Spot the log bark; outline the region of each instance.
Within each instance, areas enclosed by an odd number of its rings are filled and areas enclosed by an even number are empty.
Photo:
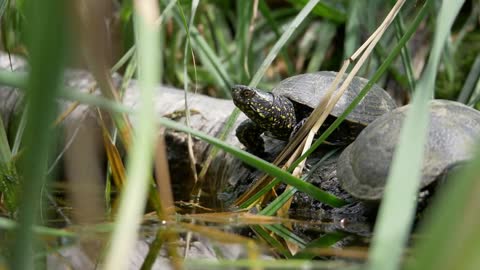
[[[188,93],[188,104],[191,114],[191,128],[218,137],[224,125],[234,108],[232,101],[215,98],[193,93]],[[165,136],[167,145],[171,179],[174,187],[175,200],[187,200],[191,197],[189,193],[193,185],[193,174],[188,156],[187,145],[187,134],[167,129]],[[87,133],[100,140],[102,137],[98,109],[81,103],[60,124],[61,130],[59,143],[57,147],[59,155],[76,141],[75,135]],[[230,155],[220,151],[212,162],[206,175],[204,189],[214,192],[225,187],[234,185],[242,176],[247,174],[248,170],[243,164]],[[12,146],[23,109],[23,92],[8,86],[0,86],[0,114],[6,128],[10,143]],[[168,117],[185,124],[185,116],[181,114],[185,109],[185,94],[183,90],[159,85],[154,100],[156,117]],[[77,91],[88,92],[92,87],[96,88],[94,79],[89,72],[81,70],[68,70],[65,75],[65,85]],[[132,109],[136,109],[140,107],[139,99],[140,91],[136,80],[131,80],[125,90],[123,103]],[[210,145],[200,140],[193,138],[193,146],[196,162],[195,166],[198,173],[211,150]],[[14,56],[9,57],[2,53],[0,57],[0,69],[26,70],[26,63],[22,58]],[[65,112],[70,108],[74,102],[59,100],[59,114]],[[226,137],[226,142],[237,147],[242,147],[232,132]],[[114,73],[113,80],[118,90],[122,79],[120,75]],[[242,114],[235,124],[233,129],[246,118]],[[98,156],[105,157],[103,148],[100,144]],[[217,194],[210,194],[212,201],[217,202]],[[96,95],[101,95],[99,89],[94,89],[92,93]],[[107,119],[103,119],[111,129],[111,121]],[[130,117],[133,127],[135,127],[135,117]]]

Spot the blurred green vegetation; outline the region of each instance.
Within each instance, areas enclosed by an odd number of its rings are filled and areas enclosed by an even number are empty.
[[[298,14],[310,1],[277,0],[239,1],[208,0],[200,1],[196,13],[192,15],[192,0],[174,1],[159,0],[160,13],[159,55],[156,60],[161,64],[161,83],[182,89],[187,81],[189,90],[195,89],[204,94],[229,99],[231,84],[249,84],[269,54]],[[295,29],[266,71],[259,84],[260,88],[269,89],[282,79],[296,74],[324,70],[338,70],[343,62],[371,35],[389,12],[395,1],[368,0],[364,1],[329,0],[319,2],[312,11]],[[439,9],[446,1],[429,0],[423,1],[407,1],[393,25],[387,29],[373,53],[362,67],[358,75],[375,79],[394,96],[399,105],[409,102],[426,69],[434,37],[439,35],[441,19],[436,16]],[[78,39],[84,36],[76,32],[70,8],[45,11],[48,5],[39,10],[38,21],[49,14],[57,14],[55,20],[69,26],[66,33],[70,43],[48,44],[48,40],[55,40],[55,34],[32,23],[32,3],[27,0],[0,0],[0,26],[2,51],[25,56],[33,66],[31,88],[39,89],[46,84],[55,89],[57,76],[61,73],[62,55],[56,52],[65,51],[68,68],[91,68]],[[23,113],[15,112],[15,120],[9,123],[16,129],[3,135],[4,128],[1,124],[0,145],[0,214],[16,220],[20,200],[27,203],[20,224],[21,232],[31,232],[30,226],[35,223],[35,212],[42,182],[33,182],[37,175],[43,180],[45,160],[37,160],[46,157],[49,142],[45,136],[52,130],[49,125],[53,111],[42,111],[41,104],[36,104],[37,111],[29,112],[40,119],[41,127],[28,123],[24,139],[22,125]],[[440,62],[430,66],[435,85],[435,98],[457,99],[472,106],[480,100],[480,68],[475,65],[480,58],[479,1],[465,1],[449,33],[444,28],[441,33],[449,37],[440,55]],[[471,211],[478,208],[478,204],[469,203],[468,198],[475,199],[472,190],[478,190],[478,159],[461,175],[462,185],[454,186],[452,182],[446,187],[456,192],[443,192],[428,220],[422,227],[423,232],[437,241],[418,240],[419,265],[434,269],[429,249],[435,248],[447,255],[438,258],[440,266],[447,259],[449,245],[438,239],[447,239],[458,246],[465,237],[462,233],[468,231],[474,240],[479,234],[478,222],[479,214]],[[127,78],[136,78],[138,37],[134,31],[134,3],[130,0],[113,0],[104,2],[107,44],[98,43],[99,47],[107,47],[112,57],[105,57],[109,68],[118,62],[119,71]],[[166,119],[160,119],[161,125],[194,135],[254,166],[280,178],[320,200],[322,192],[275,167],[217,139]],[[299,247],[323,247],[331,245],[330,241],[342,239],[344,235],[327,235],[308,243],[282,225],[261,227],[256,225],[252,228],[281,254],[288,258],[293,255],[283,245],[283,240],[297,243]],[[480,246],[471,240],[465,255],[455,253],[455,262],[476,266],[471,252]],[[455,220],[441,219],[441,211],[458,214],[457,220],[463,218],[459,213],[468,212],[472,223],[455,226]],[[30,249],[32,235],[22,234],[21,243],[13,252],[17,262],[21,260],[22,248]],[[402,255],[396,254],[390,259],[385,243],[391,239],[383,238],[376,248],[386,261],[401,261]],[[400,52],[399,42],[410,26],[416,31],[401,52],[401,57],[394,57]],[[20,184],[22,180],[35,183],[25,198],[19,200]],[[59,237],[66,231],[34,227],[36,231]],[[17,171],[16,161],[25,154],[27,167],[26,171]],[[412,23],[423,7],[426,15],[417,26]],[[17,228],[7,219],[0,219],[0,228]],[[443,238],[446,227],[462,236],[457,239],[451,236]],[[396,223],[405,230],[411,229],[408,220]],[[409,133],[410,138],[422,137],[421,130]],[[0,254],[0,268],[4,268],[4,258],[12,255]],[[284,203],[263,208],[268,210],[280,208]],[[118,114],[128,112],[128,108],[117,107]],[[191,45],[194,61],[186,47],[187,41]],[[41,155],[36,157],[30,152],[40,148]],[[23,140],[28,140],[31,149],[24,149]],[[384,211],[394,215],[398,209],[390,208]],[[44,136],[37,142],[43,145],[35,145],[37,133]],[[38,257],[42,258],[48,252],[39,250]],[[45,32],[46,42],[37,34]],[[193,15],[194,21],[191,27],[187,24]],[[17,235],[10,233],[7,238],[15,239]],[[27,181],[21,179],[27,171]],[[397,269],[393,262],[389,269]],[[38,43],[31,44],[33,36]],[[404,162],[412,158],[403,156]],[[299,254],[309,254],[302,249]],[[427,1],[433,5],[424,7]],[[344,202],[335,201],[338,206]],[[49,56],[57,61],[49,61]],[[396,243],[403,249],[405,245]],[[184,62],[187,66],[184,74]]]
[[[464,84],[477,56],[479,56],[480,48],[480,33],[478,30],[473,32],[469,32],[460,43],[458,48],[454,52],[451,65],[453,65],[453,74],[449,75],[445,67],[443,71],[439,72],[439,76],[436,88],[436,97],[444,99],[449,99],[453,100],[457,98]]]
[[[220,97],[228,97],[230,83],[247,83],[285,27],[307,1],[259,1],[256,17],[241,11],[246,9],[242,1],[228,1],[216,0],[200,1],[194,24],[195,28],[201,36],[201,40],[192,42],[196,59],[195,63],[189,61],[188,78],[183,78],[183,48],[187,39],[184,26],[179,19],[179,7],[189,17],[191,1],[183,0],[177,2],[173,11],[162,15],[166,18],[166,27],[162,29],[162,41],[165,45],[162,51],[164,74],[162,81],[167,84],[180,87],[184,84],[184,80],[195,81],[195,87],[203,93]],[[341,63],[376,27],[378,18],[388,10],[389,6],[385,1],[372,0],[360,5],[350,1],[340,0],[320,1],[313,11],[302,23],[292,36],[261,82],[262,87],[268,89],[281,79],[295,74],[320,70],[335,70]],[[461,35],[447,51],[445,58],[449,58],[439,75],[436,93],[439,98],[455,99],[459,93],[465,79],[478,51],[478,30],[475,26],[474,18],[478,15],[478,9],[473,0],[467,2],[454,28]],[[134,45],[132,0],[119,0],[111,2],[111,16],[109,21],[111,47],[114,53],[113,64]],[[24,30],[25,26],[24,1],[13,1],[6,1],[1,20],[2,45],[4,50],[14,53],[27,54],[24,44]],[[394,28],[388,30],[379,47],[377,54],[371,57],[367,66],[362,69],[361,75],[369,77],[375,69],[395,43]],[[400,66],[390,68],[387,78],[395,81],[399,88],[406,90],[406,75]],[[404,22],[410,19],[408,14],[412,14],[421,6],[413,1],[408,1],[402,12]],[[205,53],[205,45],[219,62],[224,73],[228,74],[229,78],[224,78],[211,64],[211,56]],[[162,11],[170,1],[160,1]],[[78,65],[76,57],[72,55],[71,64]],[[413,43],[414,51],[423,45]]]

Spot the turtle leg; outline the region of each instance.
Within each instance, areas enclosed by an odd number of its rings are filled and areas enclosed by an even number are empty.
[[[302,121],[297,122],[293,128],[291,134],[290,132],[289,140],[293,139],[293,138],[300,129],[306,122],[308,118],[306,117],[301,120]]]
[[[238,126],[236,130],[236,135],[239,141],[246,147],[248,151],[258,156],[263,156],[265,153],[264,142],[261,135],[265,130],[263,129],[250,119],[247,119]]]

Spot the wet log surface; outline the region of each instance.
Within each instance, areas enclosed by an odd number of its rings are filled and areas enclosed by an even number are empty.
[[[191,115],[191,128],[213,136],[218,137],[227,119],[235,107],[230,100],[224,100],[193,93],[188,93],[188,102]],[[188,192],[193,184],[193,177],[187,150],[187,137],[185,133],[167,129],[165,136],[168,149],[168,156],[172,181],[174,185],[177,200],[189,200]],[[99,114],[96,108],[80,104],[68,116],[61,124],[63,137],[61,142],[71,144],[74,136],[78,128],[87,129],[89,134],[94,137],[101,138],[101,132]],[[185,91],[160,85],[155,93],[155,113],[158,118],[163,117],[171,118],[178,122],[185,123],[184,109],[185,111],[184,92]],[[23,109],[22,102],[23,92],[6,86],[1,86],[0,95],[0,114],[6,128],[10,142],[12,143],[18,126]],[[220,151],[211,164],[206,179],[214,181],[213,187],[227,183],[235,183],[237,178],[248,170],[239,162],[231,156]],[[65,76],[65,85],[70,87],[75,91],[88,92],[90,88],[95,87],[95,81],[89,72],[78,70],[69,70]],[[139,108],[139,88],[136,80],[131,80],[124,93],[123,104],[133,109]],[[209,154],[211,147],[203,141],[193,138],[193,145],[197,169],[201,169],[201,166]],[[11,57],[12,63],[7,55],[3,54],[0,57],[0,67],[4,69],[23,70],[25,66],[24,61],[17,57]],[[73,103],[68,101],[59,101],[60,112],[65,112]],[[239,147],[241,146],[236,137],[230,134],[226,139],[227,143]],[[120,75],[114,75],[114,82],[118,88],[121,83]],[[237,121],[235,126],[245,118],[242,114]],[[93,94],[100,95],[100,90],[94,89]],[[135,117],[130,117],[133,126],[135,126]],[[66,145],[59,145],[58,149],[62,149]]]

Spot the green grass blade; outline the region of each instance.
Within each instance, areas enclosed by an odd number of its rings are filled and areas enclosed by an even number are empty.
[[[406,76],[409,84],[409,89],[412,93],[414,88],[415,90],[416,83],[413,71],[413,67],[411,62],[411,58],[409,50],[410,49],[406,46],[402,48],[401,54],[401,58]],[[395,22],[396,36],[399,41],[403,35],[404,37],[404,23],[400,12],[398,16],[395,19],[394,24]]]
[[[136,49],[136,48],[137,47],[133,46],[117,61],[114,66],[110,69],[112,73],[115,72],[116,72],[124,65],[134,56]]]
[[[249,50],[251,38],[250,27],[250,23],[252,22],[253,12],[253,1],[236,1],[237,9],[236,35],[235,39],[236,45],[236,51],[238,51],[236,64],[240,72],[240,81],[246,81],[250,74],[249,67]]]
[[[326,18],[333,21],[337,23],[342,23],[346,20],[347,16],[344,12],[338,9],[334,8],[334,7],[322,2],[323,3],[319,3],[315,4],[313,11],[313,14]],[[291,3],[296,6],[304,6],[309,4],[310,2],[307,3],[308,0],[287,0]]]
[[[221,86],[218,89],[223,97],[230,97],[230,89],[233,84],[232,80],[227,72],[227,68],[221,61],[218,57],[213,49],[209,45],[199,32],[196,27],[192,26],[190,29],[191,45],[197,52],[205,67],[209,68],[210,72],[212,72],[214,78],[218,79],[217,83]],[[182,27],[184,26],[184,22],[180,13],[177,8],[174,12],[173,17],[179,26]],[[163,0],[162,3],[166,4],[167,0]]]
[[[272,260],[271,258],[263,259],[258,258],[246,259],[224,260],[200,259],[189,259],[187,258],[185,262],[187,269],[204,270],[214,270],[237,269],[255,269],[261,267],[260,269],[273,270],[312,269],[318,270],[321,269],[325,270],[330,269],[355,270],[359,270],[363,269],[358,264],[341,260],[326,261],[314,260],[278,259]]]
[[[27,45],[29,50],[30,74],[27,95],[28,121],[25,131],[24,142],[26,147],[21,165],[23,174],[22,191],[18,221],[19,225],[15,233],[11,259],[11,266],[17,269],[33,269],[33,237],[31,228],[35,222],[39,211],[41,196],[40,192],[46,180],[45,172],[48,152],[52,136],[51,124],[54,119],[56,111],[56,97],[59,92],[66,52],[65,9],[66,2],[62,0],[53,0],[48,2],[30,1],[26,4],[28,22],[27,33]]]
[[[281,36],[277,36],[275,33],[269,32],[265,33],[261,32],[260,27],[255,29],[256,41],[251,45],[253,54],[258,55],[262,55],[263,58],[265,49],[271,47],[271,45],[274,41],[278,41]],[[287,50],[290,41],[295,41],[303,35],[304,31],[309,25],[309,23],[313,21],[308,15],[300,24],[282,48],[282,50]],[[285,32],[291,23],[292,20],[289,18],[283,21],[279,22],[279,31],[283,33]]]
[[[27,114],[28,114],[27,110],[23,110],[21,118],[15,135],[14,142],[12,148],[12,155],[15,156],[20,152],[20,148],[22,143],[24,131],[25,131],[25,127],[27,122]]]
[[[224,97],[231,97],[230,89],[233,84],[233,82],[228,73],[226,68],[218,58],[213,50],[203,38],[195,27],[190,28],[190,33],[192,40],[192,47],[196,49],[201,51],[201,55],[205,57],[204,61],[208,61],[210,63],[207,67],[211,67],[218,77],[221,78],[220,84],[224,87],[217,90],[220,90]]]
[[[273,15],[272,12],[269,7],[266,3],[265,0],[261,0],[260,2],[259,0],[259,9],[263,16],[265,17],[266,21],[270,27],[273,31],[277,39],[279,39],[281,35],[280,30],[280,28]],[[285,61],[286,65],[288,74],[293,74],[295,71],[295,69],[291,59],[288,54],[286,49],[284,47],[280,52],[281,58],[282,56]]]
[[[0,0],[0,18],[1,20],[6,10],[7,6],[8,0]]]
[[[293,188],[288,188],[280,195],[266,207],[260,211],[260,214],[265,215],[271,216],[275,214],[284,204],[288,202],[291,197],[297,192],[297,189]]]
[[[300,248],[304,248],[306,246],[306,242],[301,238],[292,232],[283,225],[281,224],[275,224],[273,225],[265,225],[265,227],[284,239],[299,246]]]
[[[412,252],[415,256],[410,259],[407,269],[411,270],[432,269],[440,270],[455,269],[478,269],[480,265],[478,253],[480,249],[480,203],[478,195],[480,191],[480,182],[478,177],[480,174],[480,146],[477,146],[476,156],[474,160],[464,168],[464,170],[453,175],[438,192],[430,210],[426,215],[420,230],[422,238],[418,240]]]
[[[231,49],[228,48],[236,44],[232,44],[232,34],[230,30],[230,24],[228,15],[223,12],[222,8],[217,6],[211,5],[204,5],[205,11],[205,16],[201,16],[199,17],[202,21],[204,25],[209,25],[208,29],[210,33],[209,35],[210,39],[209,42],[213,44],[216,50],[219,57],[224,58],[230,71],[235,65],[234,57],[230,57],[231,55]],[[235,78],[236,78],[236,74],[231,74]],[[207,34],[205,32],[205,37]]]
[[[305,63],[310,57],[310,53],[313,47],[316,43],[318,37],[318,33],[321,28],[321,22],[313,22],[309,23],[303,35],[297,42],[297,53],[295,57],[295,64],[298,70],[302,70],[302,68],[305,64]]]
[[[479,101],[480,103],[480,77],[476,83],[475,90],[474,88],[474,93],[472,94],[471,101],[469,101],[468,105],[471,106],[475,106]]]
[[[258,191],[258,192],[251,196],[243,203],[238,207],[242,208],[247,208],[251,205],[256,201],[266,194],[266,193],[270,191],[276,186],[282,182],[277,178],[276,178],[270,182],[270,183],[266,185]]]
[[[12,155],[8,141],[5,128],[3,122],[2,118],[0,116],[0,165],[9,162],[11,159]]]
[[[310,260],[317,256],[317,255],[310,252],[309,253],[309,249],[316,248],[322,248],[329,247],[341,240],[347,236],[347,234],[343,232],[332,232],[324,235],[312,241],[305,246],[303,250],[299,251],[294,257],[295,259],[299,259]]]
[[[133,112],[131,109],[123,105],[102,97],[80,92],[80,91],[66,87],[64,87],[62,91],[58,94],[58,97],[71,101],[77,101],[83,104],[87,104],[93,106],[97,106],[101,108],[105,108],[111,112],[118,113],[127,113],[132,114]],[[0,84],[6,85],[12,87],[19,88],[19,90],[24,90],[27,88],[28,80],[28,73],[19,71],[11,72],[13,71],[0,70]],[[0,90],[7,90],[7,88],[0,88]]]
[[[53,228],[41,226],[32,226],[32,231],[37,234],[46,236],[55,237],[77,237],[76,233],[72,232],[62,229]],[[5,230],[13,230],[17,229],[18,225],[19,224],[14,221],[3,217],[0,217],[0,229]]]
[[[142,105],[137,113],[138,124],[127,164],[127,180],[121,196],[116,225],[111,237],[111,242],[105,260],[105,269],[124,269],[137,237],[137,230],[141,222],[150,184],[150,175],[152,168],[153,152],[155,140],[155,126],[153,97],[160,78],[160,51],[159,44],[160,38],[158,28],[154,23],[156,11],[151,9],[158,8],[154,5],[136,3],[139,10],[135,10],[134,18],[138,63],[138,73],[140,92],[140,101]]]
[[[360,39],[363,35],[361,31],[360,21],[363,20],[362,15],[368,13],[367,9],[368,7],[366,3],[361,1],[351,1],[348,6],[348,19],[345,26],[345,30],[344,53],[343,58],[348,59],[359,47],[360,43]]]
[[[480,77],[480,52],[476,57],[474,63],[473,63],[466,80],[458,97],[457,101],[466,104],[469,99],[472,95],[473,90],[475,89],[475,85],[477,81]]]
[[[326,21],[322,22],[318,30],[315,47],[307,67],[307,72],[315,72],[319,70],[323,62],[334,37],[337,29],[335,25],[330,22]]]
[[[421,175],[421,167],[423,163],[424,146],[427,139],[428,121],[428,102],[433,96],[435,80],[440,59],[453,22],[463,4],[463,0],[455,1],[443,1],[439,16],[443,20],[438,20],[432,49],[424,75],[417,85],[413,101],[404,121],[397,146],[394,154],[389,175],[385,189],[385,193],[379,211],[374,235],[370,249],[368,265],[372,269],[399,269],[403,253],[415,214],[416,201]]]
[[[26,87],[28,83],[28,74],[27,72],[19,71],[12,72],[12,71],[0,69],[0,83],[6,85],[17,88],[26,88]]]
[[[290,188],[285,191],[273,201],[266,207],[260,211],[260,214],[264,215],[268,215],[270,216],[275,214],[296,192],[298,190],[295,188]],[[328,159],[331,156],[338,150],[334,149],[324,155],[310,171],[311,172],[312,172],[317,168],[322,165],[324,161]],[[308,173],[305,177],[304,181],[311,175],[309,174]],[[266,190],[271,190],[272,186]],[[257,195],[253,197],[261,197]],[[245,205],[251,205],[249,204],[251,203],[247,204]],[[259,191],[257,194],[260,193]],[[251,201],[252,202],[255,200]]]
[[[290,252],[286,249],[284,247],[280,241],[270,235],[270,233],[261,226],[257,225],[252,225],[251,228],[258,236],[262,238],[267,242],[273,247],[274,247],[277,252],[281,253],[284,257],[288,258],[292,257],[291,256]]]
[[[449,40],[448,40],[446,45],[445,46],[442,57],[442,62],[445,74],[448,81],[452,83],[455,78],[455,70],[458,69],[458,65],[456,61],[454,56],[455,54],[454,47],[451,41]]]

